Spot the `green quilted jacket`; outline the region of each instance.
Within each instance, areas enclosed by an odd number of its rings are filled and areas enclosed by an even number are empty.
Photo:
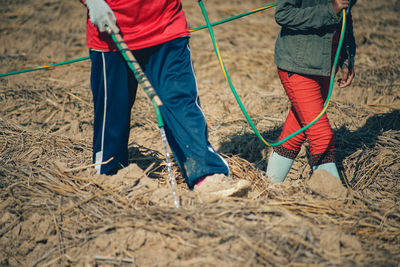
[[[277,66],[284,70],[296,73],[310,75],[330,76],[331,70],[331,54],[333,37],[336,31],[341,29],[342,17],[342,12],[338,15],[334,13],[331,0],[278,0],[275,12],[275,20],[281,26],[281,30],[276,41],[274,61]],[[346,32],[341,51],[341,59],[338,65],[342,68],[353,68],[356,49],[355,41],[353,33],[353,26],[350,8],[346,16]],[[352,7],[356,1],[352,0],[351,5]]]

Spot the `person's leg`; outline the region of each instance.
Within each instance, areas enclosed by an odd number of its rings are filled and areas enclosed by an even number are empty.
[[[313,170],[326,170],[334,176],[338,178],[340,177],[335,161],[334,154],[334,146],[333,133],[332,135],[332,139],[326,141],[329,145],[326,151],[321,153],[311,154],[310,159],[311,164]],[[320,77],[319,82],[321,86],[321,92],[322,98],[325,104],[329,91],[330,81],[330,77]]]
[[[208,135],[206,121],[203,112],[201,108],[197,90],[197,83],[194,72],[191,58],[191,54],[188,43],[188,38],[179,38],[149,50],[151,56],[145,64],[145,72],[160,98],[163,103],[160,109],[165,125],[165,129],[170,147],[183,173],[189,188],[193,188],[197,181],[205,176],[218,173],[229,175],[229,169],[226,162],[212,147],[208,140]]]
[[[340,178],[340,176],[335,162],[326,162],[328,163],[317,164],[319,165],[312,166],[313,170],[313,171],[318,170],[325,170],[329,172],[332,175],[337,178]]]
[[[285,179],[290,170],[295,158],[299,152],[302,145],[306,138],[305,134],[306,133],[302,132],[288,140],[282,144],[274,148],[269,158],[266,172],[267,176],[271,182],[278,183],[282,183]],[[278,139],[280,141],[301,128],[298,116],[297,118],[296,110],[292,107],[289,111],[288,115],[286,119],[281,133]],[[287,94],[292,94],[291,91],[295,89],[294,86],[293,81],[291,81],[292,73],[289,73],[283,70],[278,69],[278,74],[280,78],[282,84]]]
[[[90,51],[90,56],[92,64],[91,69],[91,87],[93,95],[94,107],[93,152],[93,162],[97,164],[101,163],[113,158],[109,163],[95,166],[98,173],[111,175],[116,173],[117,170],[128,165],[128,145],[131,109],[136,95],[137,83],[132,73],[128,68],[124,60],[118,52],[106,52]]]
[[[326,80],[329,77],[313,76],[306,76],[295,74],[291,77],[293,84],[293,90],[286,90],[293,107],[296,113],[296,117],[299,119],[300,125],[305,126],[311,122],[319,115],[323,108],[327,95],[329,89],[326,85]],[[334,150],[333,133],[326,112],[319,120],[305,131],[305,134],[309,142],[310,154],[310,163],[314,170],[319,167],[315,167],[329,162],[327,170],[331,170],[332,175],[337,175],[337,171],[331,168],[334,163]]]
[[[281,81],[282,85],[292,104],[292,106],[284,123],[282,131],[277,141],[279,141],[285,138],[291,134],[302,128],[301,121],[299,117],[296,109],[292,101],[297,102],[292,96],[295,94],[294,91],[297,90],[298,83],[299,83],[294,73],[292,73],[279,69],[278,70],[278,74]],[[281,145],[276,148],[284,147],[282,153],[277,152],[280,154],[284,153],[291,154],[287,156],[296,157],[300,150],[302,145],[306,139],[305,132],[301,132],[288,140]],[[285,152],[284,150],[290,150]]]
[[[270,158],[271,166],[267,169],[272,181],[280,182],[284,180],[291,166],[292,161],[296,156],[305,137],[307,137],[310,147],[310,162],[313,169],[324,169],[330,171],[333,175],[338,176],[336,166],[334,163],[334,154],[333,133],[326,114],[324,114],[315,124],[310,127],[303,133],[296,136],[279,146],[275,148]],[[292,108],[285,123],[282,133],[279,140],[306,125],[316,118],[323,108],[329,89],[329,82],[328,77],[312,76],[306,76],[279,70],[279,75],[283,85],[292,105]]]
[[[282,183],[285,179],[290,170],[292,165],[293,165],[294,159],[292,158],[282,156],[273,150],[268,160],[267,170],[266,173],[269,180],[274,183]]]

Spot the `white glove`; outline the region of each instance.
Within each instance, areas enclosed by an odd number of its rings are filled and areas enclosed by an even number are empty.
[[[111,29],[114,33],[118,33],[119,31],[118,27],[116,25],[116,18],[113,12],[106,2],[103,0],[85,0],[85,2],[84,2],[87,7],[89,11],[89,16],[90,20],[94,25],[98,27],[99,32],[103,32],[107,31],[106,26]]]

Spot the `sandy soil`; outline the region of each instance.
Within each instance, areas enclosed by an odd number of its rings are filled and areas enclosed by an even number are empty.
[[[174,209],[159,132],[152,107],[142,90],[133,109],[131,136],[129,148],[131,164],[113,177],[95,175],[91,165],[92,100],[89,85],[90,64],[88,60],[47,69],[0,78],[0,266],[260,266],[265,265],[400,266],[400,184],[400,53],[400,0],[359,0],[353,12],[357,45],[356,76],[353,85],[346,89],[335,88],[328,113],[335,135],[338,164],[344,178],[341,184],[323,172],[311,174],[305,145],[284,183],[280,186],[269,183],[265,176],[266,162],[270,149],[259,141],[245,120],[220,69],[207,30],[192,33],[191,43],[201,102],[209,125],[211,143],[230,163],[233,179],[246,179],[252,182],[252,190],[247,198],[206,203],[185,188],[178,168],[174,166],[182,208]],[[290,106],[278,79],[273,59],[274,41],[279,30],[271,9],[215,27],[215,32],[225,64],[241,99],[263,137],[272,142],[277,136]],[[0,6],[0,74],[88,56],[85,44],[85,27],[86,9],[77,1],[29,1],[3,0]],[[267,5],[271,0],[219,1],[205,2],[211,21],[216,21]],[[190,29],[205,24],[197,1],[183,1]]]

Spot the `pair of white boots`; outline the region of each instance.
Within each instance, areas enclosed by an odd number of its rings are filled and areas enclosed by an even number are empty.
[[[276,183],[282,183],[285,179],[294,161],[294,159],[287,158],[280,155],[273,151],[270,156],[268,162],[267,171],[266,173],[270,181]],[[334,176],[340,179],[338,171],[335,162],[326,163],[319,165],[313,166],[313,171],[318,170],[325,170]]]

